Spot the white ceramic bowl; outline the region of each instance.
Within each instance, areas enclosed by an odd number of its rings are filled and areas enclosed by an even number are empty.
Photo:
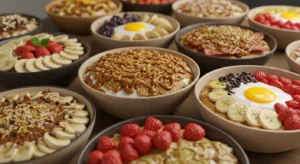
[[[287,47],[285,53],[286,51],[287,61],[288,65],[291,71],[296,73],[300,74],[300,64],[296,63],[291,57],[290,55],[296,50],[300,48],[300,40],[296,40],[298,41],[295,41],[289,44]]]

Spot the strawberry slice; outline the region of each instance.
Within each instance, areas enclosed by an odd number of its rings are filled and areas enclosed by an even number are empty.
[[[298,101],[292,100],[287,101],[285,102],[288,107],[296,109],[300,107],[300,103]]]
[[[261,78],[265,78],[268,76],[263,72],[261,71],[257,71],[253,73],[253,75],[256,79]]]
[[[289,79],[282,77],[280,77],[279,80],[283,85],[288,85],[292,83],[293,82]]]
[[[271,86],[274,86],[281,89],[282,87],[283,89],[283,84],[278,80],[272,80],[270,83]]]
[[[265,78],[270,82],[274,80],[278,80],[278,77],[275,75],[270,75]]]
[[[300,80],[292,80],[292,84],[300,86]]]

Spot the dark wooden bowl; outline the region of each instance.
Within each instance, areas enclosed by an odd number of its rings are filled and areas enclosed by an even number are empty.
[[[172,12],[172,5],[176,0],[173,1],[173,2],[158,4],[138,4],[122,1],[123,5],[124,12],[125,11],[143,11],[147,12],[160,13],[170,15]]]

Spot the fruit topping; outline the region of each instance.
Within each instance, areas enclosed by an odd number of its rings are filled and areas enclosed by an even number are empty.
[[[127,136],[133,138],[140,132],[140,128],[139,125],[135,124],[126,124],[122,126],[121,131],[122,136]]]
[[[101,163],[102,164],[123,164],[121,158],[120,153],[115,150],[111,150],[107,152],[106,152],[103,157]]]
[[[123,162],[126,163],[133,161],[139,158],[139,154],[137,150],[132,146],[134,145],[129,144],[125,144],[120,150],[120,155]]]
[[[178,123],[172,123],[170,124],[166,124],[163,129],[163,131],[167,131],[170,132],[171,136],[172,136],[172,141],[177,142],[181,137],[181,125]]]
[[[160,129],[162,128],[162,122],[159,120],[155,118],[151,117],[147,119],[145,123],[144,129],[147,130],[152,130],[156,132]]]
[[[161,131],[163,132],[160,132],[153,136],[152,140],[154,145],[156,149],[161,150],[168,150],[170,148],[172,141],[172,136],[170,132],[166,131]]]
[[[148,154],[151,150],[152,152],[153,147],[151,139],[151,137],[147,135],[139,135],[134,138],[134,146],[138,151],[140,155],[143,155]]]
[[[35,58],[35,55],[31,52],[23,52],[21,55],[22,59],[28,59]]]
[[[121,150],[124,146],[129,144],[132,145],[134,144],[134,140],[132,138],[125,136],[123,136],[120,140],[118,145],[118,149],[120,149]]]
[[[204,129],[199,125],[194,123],[190,123],[186,125],[184,131],[183,135],[186,140],[190,140],[195,141],[200,140],[204,137],[205,137],[206,134]]]
[[[300,116],[298,115],[292,115],[286,119],[284,123],[286,129],[289,130],[296,130],[300,129]]]
[[[101,161],[104,155],[101,151],[95,150],[89,154],[88,160],[88,164],[97,164],[101,163]]]
[[[144,130],[140,132],[139,131],[138,135],[147,135],[151,137],[152,137],[157,133],[155,131],[151,130]]]
[[[116,147],[116,145],[112,139],[106,136],[104,136],[100,138],[97,146],[97,150],[104,152],[106,152],[110,150],[114,150]]]
[[[131,3],[140,4],[153,4],[151,5],[160,4],[169,3],[175,1],[173,0],[121,0],[123,1]]]

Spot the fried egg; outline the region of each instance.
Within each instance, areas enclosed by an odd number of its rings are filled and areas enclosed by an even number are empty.
[[[259,82],[255,83],[250,83],[246,84],[242,83],[239,87],[231,90],[235,93],[231,95],[236,98],[238,102],[246,104],[249,106],[253,107],[257,107],[263,109],[269,109],[274,110],[274,107],[275,103],[280,103],[285,104],[285,102],[292,99],[291,95],[288,94],[276,87],[272,86]]]
[[[143,22],[131,22],[133,23],[129,23],[122,25],[118,26],[114,28],[115,33],[116,33],[122,36],[127,35],[131,37],[135,36],[136,34],[140,34],[144,35],[146,32],[153,31],[155,28],[155,26],[149,23]]]
[[[300,23],[300,15],[294,12],[284,12],[282,13],[277,13],[272,15],[276,20],[280,20],[284,22],[285,24],[285,22],[290,21],[294,23]]]

